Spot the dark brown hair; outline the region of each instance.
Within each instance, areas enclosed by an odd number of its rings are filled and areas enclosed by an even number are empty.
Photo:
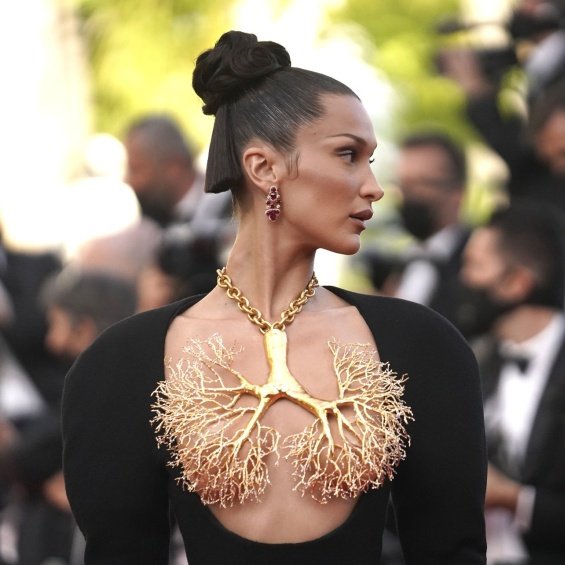
[[[510,263],[527,267],[535,273],[537,280],[536,287],[527,302],[534,304],[539,304],[561,309],[563,305],[565,286],[565,220],[560,212],[544,204],[524,200],[512,204],[509,208],[496,211],[485,226],[498,232],[498,249]]]
[[[294,146],[296,132],[299,127],[313,122],[323,114],[323,107],[320,100],[321,94],[332,94],[356,96],[351,89],[340,82],[325,75],[306,70],[291,67],[290,57],[284,47],[276,43],[257,40],[256,35],[235,31],[223,34],[214,47],[202,53],[197,59],[193,79],[194,91],[204,100],[203,113],[216,115],[207,162],[205,188],[207,192],[220,192],[230,189],[235,193],[240,187],[243,179],[241,156],[245,144],[254,137],[264,140],[277,150],[290,152]]]

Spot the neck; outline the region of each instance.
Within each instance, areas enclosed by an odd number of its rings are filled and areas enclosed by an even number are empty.
[[[308,251],[277,236],[278,224],[269,222],[266,218],[260,218],[261,222],[242,221],[237,236],[226,265],[227,273],[231,278],[233,283],[250,302],[252,306],[260,310],[264,318],[272,322],[278,319],[280,315],[308,284],[313,272],[314,250]]]
[[[497,322],[494,328],[494,333],[499,340],[511,341],[517,343],[525,341],[535,336],[547,327],[555,313],[554,309],[547,307],[531,305],[522,305],[502,316]]]

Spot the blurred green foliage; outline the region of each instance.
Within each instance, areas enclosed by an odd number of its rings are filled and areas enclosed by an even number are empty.
[[[360,36],[366,36],[375,48],[365,51],[372,60],[368,61],[386,75],[395,89],[397,101],[393,110],[391,137],[397,139],[417,130],[428,130],[443,131],[467,147],[481,146],[478,135],[465,116],[463,93],[455,83],[439,74],[438,56],[442,49],[460,45],[465,36],[442,36],[436,32],[438,24],[447,18],[458,18],[461,14],[460,10],[461,0],[347,0],[332,15],[334,23],[355,24]],[[462,212],[464,219],[473,225],[484,220],[500,197],[501,189],[498,173],[491,175],[475,175],[484,162],[484,155],[477,157],[478,151],[469,152],[470,176]]]
[[[108,132],[120,137],[129,121],[138,115],[147,112],[166,112],[172,114],[181,122],[195,142],[201,147],[209,136],[212,120],[201,113],[201,102],[192,90],[191,79],[195,59],[202,50],[212,46],[222,32],[230,28],[231,9],[236,0],[74,0],[78,14],[91,68],[91,90],[93,98],[94,130]]]
[[[120,136],[131,119],[144,112],[166,111],[178,118],[198,146],[204,146],[209,137],[212,120],[201,113],[201,102],[191,88],[191,77],[195,59],[202,50],[213,45],[221,33],[232,27],[232,12],[238,0],[87,0],[73,0],[78,12],[91,66],[91,88],[94,112],[94,129]],[[462,97],[457,87],[438,73],[434,61],[442,40],[435,32],[435,26],[445,15],[457,15],[460,0],[369,0],[345,0],[340,8],[332,10],[327,31],[331,33],[332,23],[354,25],[360,32],[358,37],[372,42],[375,48],[366,50],[372,64],[385,73],[396,87],[397,101],[393,122],[395,135],[420,127],[433,127],[446,130],[464,142],[474,135],[461,114]],[[271,7],[280,11],[287,7],[289,0],[271,0]]]
[[[92,70],[92,90],[94,113],[94,128],[120,136],[128,122],[135,116],[148,111],[168,111],[178,118],[199,146],[204,145],[209,136],[212,120],[200,113],[201,102],[191,89],[191,76],[195,59],[202,50],[212,45],[222,32],[231,27],[231,13],[238,0],[89,0],[75,0]],[[398,134],[415,127],[430,125],[446,129],[462,140],[470,138],[470,130],[461,117],[461,95],[455,86],[436,72],[433,60],[441,41],[433,28],[443,16],[457,14],[459,0],[365,0],[348,0],[332,14],[333,22],[357,24],[375,45],[371,63],[384,72],[397,87],[398,96],[397,113],[394,120]],[[272,0],[275,9],[283,10],[288,0]]]
[[[461,93],[453,83],[439,74],[436,63],[437,55],[446,41],[434,31],[438,23],[446,17],[459,15],[459,0],[362,0],[347,0],[340,9],[333,12],[333,19],[337,22],[354,22],[363,34],[368,36],[375,46],[371,53],[371,63],[386,74],[396,88],[398,97],[397,112],[394,122],[396,135],[419,128],[431,127],[446,131],[461,141],[468,140],[472,135],[472,131],[463,118],[461,111],[463,101]]]

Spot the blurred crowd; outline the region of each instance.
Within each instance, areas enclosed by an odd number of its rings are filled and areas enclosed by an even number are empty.
[[[482,381],[489,466],[485,504],[488,565],[557,565],[565,562],[565,316],[565,1],[520,0],[506,26],[511,48],[493,50],[453,47],[439,53],[439,71],[459,86],[465,98],[465,115],[481,140],[506,163],[507,181],[497,187],[496,205],[489,216],[477,225],[464,225],[462,207],[469,187],[465,153],[449,135],[432,131],[412,132],[399,142],[395,176],[399,193],[398,222],[411,241],[400,253],[385,252],[377,246],[366,248],[360,258],[375,291],[424,304],[448,318],[462,333],[475,351]],[[519,68],[525,79],[521,112],[511,112],[504,105],[505,78],[511,68]],[[401,565],[405,562],[394,534],[394,516],[385,541],[385,564]],[[471,26],[444,22],[442,33],[454,33]]]
[[[68,257],[53,253],[26,253],[10,249],[0,242],[0,564],[37,565],[80,565],[83,561],[84,541],[73,520],[65,493],[61,467],[60,407],[65,375],[73,361],[110,325],[137,312],[158,307],[187,296],[208,292],[216,284],[215,272],[235,233],[230,199],[225,195],[211,197],[203,192],[203,179],[194,162],[193,153],[178,124],[170,116],[144,115],[130,125],[124,136],[127,159],[126,181],[135,194],[141,212],[138,219],[121,230],[87,239]],[[176,550],[172,543],[171,563],[176,561]]]
[[[368,242],[351,268],[363,267],[373,292],[418,302],[438,311],[457,327],[475,350],[483,384],[489,468],[485,506],[490,564],[525,565],[565,563],[565,254],[565,1],[521,0],[506,25],[513,42],[510,56],[470,49],[450,49],[441,53],[441,72],[460,86],[466,98],[465,113],[481,139],[506,163],[508,174],[492,214],[478,225],[465,225],[462,212],[468,188],[466,152],[444,131],[414,131],[399,141],[395,175],[399,196],[395,226],[410,243],[396,253]],[[67,258],[50,253],[33,254],[12,250],[0,241],[0,565],[82,565],[84,542],[70,512],[62,476],[59,413],[65,375],[70,365],[104,329],[127,316],[211,289],[235,232],[231,199],[225,195],[207,195],[190,146],[178,124],[166,115],[146,115],[131,123],[123,138],[127,159],[126,182],[135,193],[141,214],[137,221],[122,230],[88,239]],[[504,73],[517,64],[526,76],[523,113],[509,114],[500,104]],[[384,546],[383,565],[403,565],[392,514]],[[173,533],[170,563],[183,564],[182,544]]]

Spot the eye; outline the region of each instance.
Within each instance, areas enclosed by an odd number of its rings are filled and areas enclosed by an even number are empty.
[[[374,163],[375,159],[374,157],[370,157],[369,160],[369,164],[370,164]]]
[[[349,149],[343,149],[338,151],[338,155],[343,158],[347,161],[351,163],[355,161],[357,155],[357,151],[356,150],[352,148],[347,148]]]

